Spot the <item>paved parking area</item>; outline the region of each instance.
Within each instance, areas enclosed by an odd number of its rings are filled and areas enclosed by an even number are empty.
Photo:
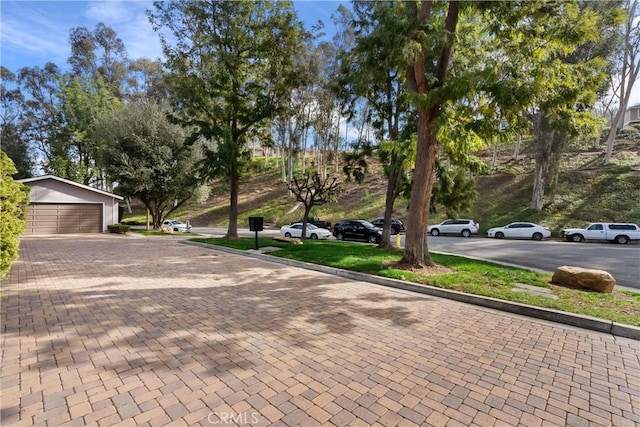
[[[640,342],[386,288],[178,243],[179,237],[135,237],[112,235],[25,237],[21,247],[21,258],[2,285],[1,425],[17,425],[204,425],[312,426],[316,425],[525,426],[640,426]]]

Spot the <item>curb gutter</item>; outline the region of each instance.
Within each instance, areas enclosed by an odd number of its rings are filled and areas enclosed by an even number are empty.
[[[571,313],[492,298],[470,294],[389,278],[351,271],[274,256],[266,256],[263,252],[252,250],[246,251],[185,240],[181,240],[180,243],[207,248],[238,255],[246,256],[289,266],[307,269],[350,279],[437,297],[531,317],[605,333],[621,337],[640,340],[640,327],[622,324],[607,320]]]

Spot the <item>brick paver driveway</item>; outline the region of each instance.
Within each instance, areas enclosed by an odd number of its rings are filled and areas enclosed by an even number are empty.
[[[406,425],[463,426],[520,425],[631,426],[640,424],[640,351],[638,342],[385,288],[178,243],[177,237],[151,238],[110,235],[33,237],[23,239],[20,260],[2,286],[2,425],[276,425],[299,426],[328,425]]]

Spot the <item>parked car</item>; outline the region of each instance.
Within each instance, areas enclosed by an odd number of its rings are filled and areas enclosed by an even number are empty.
[[[471,219],[448,219],[439,224],[428,226],[427,231],[433,236],[437,236],[443,234],[451,234],[460,235],[464,237],[469,237],[473,234],[477,234],[479,230],[479,224]]]
[[[551,232],[548,227],[528,222],[514,222],[502,227],[497,227],[489,229],[487,232],[487,237],[494,237],[499,239],[506,238],[511,238],[532,239],[538,241],[551,236]]]
[[[333,234],[338,240],[364,240],[370,243],[378,243],[381,241],[382,231],[380,228],[376,227],[370,222],[363,220],[341,220],[334,225]]]
[[[318,217],[308,217],[307,220],[307,224],[312,224],[316,226],[317,227],[324,228],[328,230],[331,230],[331,222],[319,219]],[[301,219],[292,223],[292,224],[299,223],[303,223],[303,218],[301,218]]]
[[[312,239],[327,239],[331,235],[330,231],[324,228],[317,227],[312,224],[307,224],[306,229],[306,237]],[[280,231],[280,235],[287,237],[294,237],[299,238],[302,236],[303,224],[301,223],[295,223],[290,225],[281,227]]]
[[[188,222],[186,223],[176,220],[166,219],[168,220],[163,221],[162,226],[162,228],[168,228],[175,232],[190,232],[192,227],[191,226]]]
[[[640,240],[640,228],[638,225],[629,223],[591,223],[583,228],[569,228],[561,230],[561,236],[568,241],[577,242],[581,242],[584,240],[590,240],[613,241],[620,244],[626,244],[632,240]]]
[[[391,218],[391,234],[398,234],[401,232],[405,231],[405,225],[400,219],[396,218]],[[383,228],[384,222],[384,217],[379,217],[370,222],[376,227]]]

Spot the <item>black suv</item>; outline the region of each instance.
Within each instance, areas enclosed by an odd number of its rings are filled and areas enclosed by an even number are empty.
[[[371,243],[379,243],[381,239],[382,231],[380,228],[376,227],[370,222],[363,220],[343,220],[338,222],[334,225],[333,234],[338,240],[365,240]]]
[[[396,218],[392,218],[391,221],[391,234],[398,234],[401,232],[405,231],[405,228],[404,224],[400,219]],[[383,217],[379,217],[370,222],[375,226],[381,228],[383,228],[384,223],[384,219]]]

